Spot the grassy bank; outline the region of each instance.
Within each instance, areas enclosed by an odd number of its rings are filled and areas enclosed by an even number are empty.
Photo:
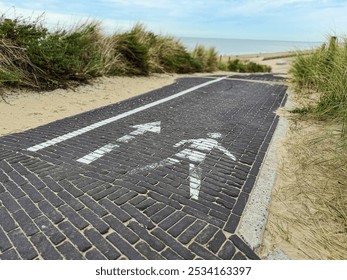
[[[24,86],[39,90],[65,87],[86,82],[92,78],[100,76],[128,75],[149,75],[153,73],[179,73],[212,72],[219,69],[231,71],[232,63],[221,65],[218,61],[218,54],[214,48],[209,48],[199,45],[190,53],[177,38],[155,34],[147,29],[141,24],[137,24],[129,31],[107,35],[103,34],[100,22],[90,22],[79,25],[70,30],[62,29],[53,32],[48,30],[40,19],[26,20],[20,18],[12,20],[1,16],[0,21],[0,86]],[[261,70],[256,64],[245,67],[240,63],[239,69],[248,71]]]
[[[298,106],[289,117],[290,123],[290,129],[287,137],[283,145],[284,152],[279,173],[280,180],[273,195],[271,217],[267,227],[267,231],[273,243],[280,246],[292,254],[292,258],[317,259],[346,259],[347,255],[347,161],[346,113],[347,109],[347,41],[338,42],[333,38],[320,48],[309,53],[301,53],[294,59],[290,73],[295,90],[294,101]]]
[[[329,42],[325,44],[319,49],[313,52],[309,55],[301,54],[296,57],[290,72],[292,76],[295,87],[298,92],[302,94],[314,94],[318,93],[318,103],[300,109],[302,113],[312,112],[317,116],[324,119],[330,118],[334,118],[342,122],[343,127],[342,132],[346,134],[347,112],[347,44],[346,40],[338,44],[336,37],[332,37]]]

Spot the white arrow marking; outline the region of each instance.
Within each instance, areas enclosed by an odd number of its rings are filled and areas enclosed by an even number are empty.
[[[193,87],[164,98],[142,106],[126,112],[93,124],[77,130],[63,135],[47,141],[28,148],[28,151],[36,152],[37,151],[67,140],[85,133],[108,124],[137,113],[169,101],[201,88],[218,82],[227,78],[227,76],[219,78],[209,81]]]
[[[160,133],[161,129],[161,122],[159,122],[161,121],[143,124],[132,126],[130,127],[136,128],[136,130],[127,135],[124,136],[116,140],[117,142],[126,143],[135,138],[135,136],[142,135],[147,132]],[[110,143],[98,149],[79,159],[77,161],[81,163],[88,164],[89,164],[105,155],[106,154],[119,147],[119,145]]]
[[[167,158],[163,160],[158,163],[154,163],[131,171],[130,174],[133,174],[140,171],[145,171],[157,168],[176,164],[181,162],[182,159],[187,159],[191,162],[189,165],[189,175],[190,197],[193,199],[198,200],[201,186],[202,169],[198,166],[204,161],[206,157],[213,149],[217,149],[236,162],[236,157],[232,154],[226,149],[216,140],[223,136],[219,133],[214,133],[208,133],[209,138],[204,138],[183,140],[177,143],[172,147],[176,147],[175,148],[189,144],[189,147],[185,148],[171,157]]]

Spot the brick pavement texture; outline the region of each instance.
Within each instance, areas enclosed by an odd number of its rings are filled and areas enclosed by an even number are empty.
[[[206,77],[181,79],[172,85],[126,101],[72,117],[21,133],[0,137],[0,259],[136,259],[258,259],[258,257],[237,234],[237,227],[278,120],[274,112],[281,105],[287,88],[279,83],[265,84],[266,80],[278,80],[275,76],[248,76],[252,81],[226,79],[165,103],[35,152],[27,151],[29,147],[102,120],[150,103],[207,81]],[[237,157],[235,162],[218,150],[210,150],[198,167],[202,170],[199,200],[189,198],[189,159],[184,159],[171,165],[158,165],[162,160],[172,157],[187,146],[175,147],[182,140],[206,138],[209,132],[221,133],[220,145]],[[77,162],[79,158],[131,132],[133,125],[161,121],[161,134],[148,133],[137,137],[88,165]],[[144,166],[156,166],[156,168],[140,169]]]

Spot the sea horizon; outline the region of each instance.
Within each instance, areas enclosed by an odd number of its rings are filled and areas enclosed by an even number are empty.
[[[200,44],[208,48],[211,47],[215,47],[219,55],[231,55],[254,54],[271,53],[280,52],[284,52],[304,50],[312,49],[321,46],[324,42],[295,41],[273,40],[240,39],[211,38],[187,37],[179,37],[180,41],[184,44],[189,51],[192,51],[196,45]]]

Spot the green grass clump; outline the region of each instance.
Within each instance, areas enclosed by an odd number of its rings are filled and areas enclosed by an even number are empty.
[[[336,38],[332,37],[327,47],[326,44],[308,55],[299,54],[294,61],[290,72],[292,76],[292,80],[298,91],[303,92],[319,92],[319,99],[314,110],[317,115],[323,118],[327,118],[330,117],[342,119],[344,124],[347,122],[347,44],[346,40],[339,44],[337,42]]]
[[[249,61],[242,61],[238,59],[236,59],[228,62],[227,69],[230,71],[244,73],[250,73],[267,72],[271,72],[271,70],[272,70],[270,66],[264,65]]]
[[[104,75],[148,75],[152,73],[178,73],[211,72],[217,70],[218,60],[218,55],[214,48],[206,49],[202,46],[198,46],[191,54],[180,41],[170,36],[157,35],[149,31],[141,24],[137,24],[129,31],[106,36],[102,32],[100,22],[89,22],[76,26],[70,30],[62,29],[52,32],[43,26],[41,18],[31,21],[18,18],[13,20],[0,17],[0,85],[15,86],[25,86],[38,89],[50,89],[88,82],[91,78]]]
[[[215,49],[214,47],[207,49],[202,45],[198,44],[193,51],[192,54],[193,59],[195,60],[196,70],[200,72],[212,72],[217,70],[218,68],[218,54]]]

